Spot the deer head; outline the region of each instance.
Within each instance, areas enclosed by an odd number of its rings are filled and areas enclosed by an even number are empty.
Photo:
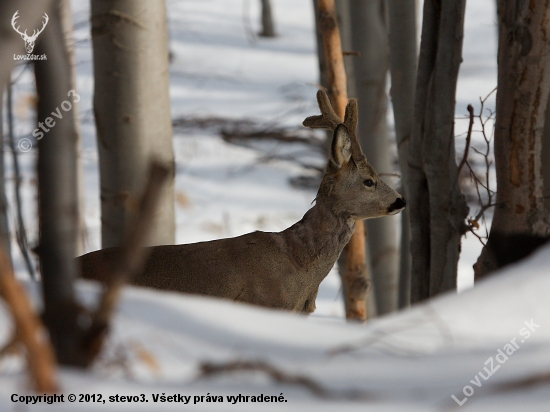
[[[23,33],[19,29],[20,25],[16,27],[16,21],[19,16],[19,11],[17,10],[12,19],[12,26],[15,31],[20,34],[22,38],[25,42],[25,45],[27,53],[32,53],[35,45],[35,42],[39,34],[43,31],[47,24],[49,20],[48,14],[44,13],[44,20],[42,28],[39,30],[34,30],[32,35],[30,36],[27,35],[27,29]]]
[[[372,218],[399,213],[406,205],[405,199],[382,181],[363,153],[356,135],[358,118],[357,113],[357,103],[356,99],[351,99],[346,108],[345,117],[343,123],[334,111],[325,92],[320,89],[317,94],[317,99],[322,115],[307,117],[302,124],[307,127],[328,129],[334,132],[330,150],[329,161],[317,197],[318,201],[323,200],[331,201],[334,212],[347,215],[356,220]]]

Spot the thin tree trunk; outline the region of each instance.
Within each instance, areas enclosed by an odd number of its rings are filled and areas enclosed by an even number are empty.
[[[72,106],[74,124],[73,128],[76,135],[76,139],[74,147],[76,162],[77,189],[78,197],[78,229],[79,233],[77,238],[76,253],[76,257],[82,254],[86,251],[85,246],[87,236],[87,232],[85,218],[85,203],[84,180],[82,153],[82,139],[79,115],[78,102],[74,101]],[[64,36],[64,45],[68,52],[71,76],[70,77],[71,90],[76,90],[76,67],[74,47],[73,27],[73,23],[70,0],[62,0],[60,5],[61,9],[61,25]]]
[[[319,84],[328,90],[328,76],[326,58],[324,48],[323,39],[320,26],[320,18],[319,11],[318,0],[313,0],[314,13],[315,17],[316,37],[317,53],[318,57],[319,71]],[[330,144],[328,141],[327,146],[327,151]]]
[[[395,125],[395,132],[401,173],[402,193],[405,197],[409,198],[408,169],[408,163],[409,145],[413,122],[417,61],[417,23],[416,0],[388,0],[390,65],[391,83],[391,94]],[[410,232],[409,209],[407,208],[401,214],[401,236],[399,282],[399,307],[403,308],[410,304],[410,286],[411,282],[410,273],[411,268],[410,241]]]
[[[12,156],[12,163],[14,178],[14,189],[16,225],[15,232],[18,245],[29,274],[32,279],[36,278],[34,267],[34,263],[30,255],[26,233],[26,229],[24,221],[21,194],[21,184],[22,182],[18,157],[19,153],[19,145],[15,143],[14,122],[13,108],[12,89],[11,79],[7,86],[7,97],[6,102],[7,106],[8,128],[8,137],[10,149]]]
[[[359,101],[359,115],[360,121],[358,127],[361,145],[371,164],[380,173],[391,173],[393,168],[391,160],[389,134],[387,122],[387,111],[388,99],[386,91],[386,82],[389,63],[389,56],[385,6],[384,0],[363,2],[353,1],[349,4],[352,38],[352,49],[362,54],[353,58],[356,90]],[[374,290],[377,304],[377,314],[382,315],[397,310],[398,303],[399,248],[397,243],[396,224],[398,218],[389,217],[381,219],[366,220],[368,237],[367,239],[371,261]]]
[[[399,310],[410,306],[411,300],[411,256],[410,249],[411,241],[410,218],[409,210],[405,209],[402,213],[401,222],[400,251],[399,281],[398,302]],[[406,193],[405,185],[401,186],[402,193]]]
[[[5,179],[4,148],[6,144],[6,139],[3,130],[3,95],[3,85],[0,85],[1,89],[0,94],[0,146],[2,150],[0,153],[0,250],[4,250],[7,256],[11,256],[11,249],[10,234],[7,215],[8,207],[6,195]]]
[[[351,19],[350,6],[350,0],[335,0],[335,4],[338,18],[338,23],[341,39],[343,53],[355,51],[353,48]],[[354,69],[354,60],[358,57],[353,55],[346,56],[344,53],[344,64],[346,75],[346,88],[348,97],[357,97]]]
[[[495,161],[497,184],[496,206],[488,241],[474,267],[476,280],[506,264],[515,261],[537,246],[528,239],[548,236],[550,231],[549,216],[544,204],[541,156],[543,130],[550,89],[550,39],[546,34],[550,17],[550,6],[547,1],[535,0],[528,2],[517,0],[499,0],[497,4],[499,21],[498,85],[496,101]]]
[[[411,302],[414,303],[456,287],[457,266],[460,250],[460,242],[468,209],[458,184],[454,144],[454,123],[456,84],[462,55],[462,47],[465,0],[451,2],[425,1],[421,45],[416,90],[415,117],[409,150],[409,165],[410,179],[409,198],[412,240],[411,244],[412,260]]]
[[[319,25],[322,35],[327,65],[328,79],[328,96],[337,115],[343,119],[348,101],[346,85],[346,79],[341,42],[334,0],[318,0]],[[366,274],[364,234],[363,221],[356,223],[355,233],[346,247],[347,259],[347,270],[342,281],[348,284],[343,289],[347,291],[346,302],[346,319],[351,320],[366,320],[367,316],[366,309],[366,296],[368,281]]]
[[[37,116],[40,122],[49,130],[39,142],[39,149],[37,169],[38,182],[40,239],[39,244],[39,252],[44,300],[44,319],[59,362],[63,364],[79,364],[80,348],[79,344],[82,333],[79,323],[79,312],[74,293],[73,287],[76,276],[76,264],[74,259],[78,233],[78,203],[75,147],[77,139],[75,128],[74,112],[71,108],[75,97],[70,94],[71,86],[70,59],[64,43],[64,36],[61,26],[61,0],[56,0],[48,12],[50,19],[47,30],[42,33],[36,45],[35,53],[47,55],[47,60],[34,61],[36,84],[38,97]],[[54,117],[52,113],[59,112],[63,118]]]
[[[260,36],[265,37],[276,37],[276,33],[275,28],[273,16],[271,7],[270,0],[261,0],[262,9],[261,12],[262,31],[259,34]]]
[[[94,73],[95,77],[94,106],[100,162],[102,229],[102,248],[121,245],[137,199],[146,176],[149,161],[154,158],[167,165],[171,170],[174,162],[169,92],[168,52],[165,2],[141,0],[92,0],[92,35],[94,54]],[[160,206],[153,223],[153,229],[148,245],[171,244],[175,241],[173,177],[161,194]]]

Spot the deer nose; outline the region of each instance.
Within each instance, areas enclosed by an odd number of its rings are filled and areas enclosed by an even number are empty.
[[[406,202],[405,198],[401,197],[399,198],[397,198],[388,208],[388,213],[392,213],[392,212],[401,210],[401,209],[405,208],[406,204]]]

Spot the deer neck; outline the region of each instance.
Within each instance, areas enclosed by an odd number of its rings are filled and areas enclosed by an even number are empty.
[[[290,252],[299,266],[306,268],[308,272],[317,272],[323,279],[328,273],[349,241],[355,228],[355,221],[348,216],[340,215],[334,212],[332,205],[329,201],[321,201],[317,200],[316,205],[307,212],[301,220],[281,233],[286,239]]]

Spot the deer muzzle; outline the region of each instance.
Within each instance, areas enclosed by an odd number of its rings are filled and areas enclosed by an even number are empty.
[[[405,208],[406,204],[406,199],[402,197],[398,197],[388,208],[388,214],[393,215],[398,213]]]

